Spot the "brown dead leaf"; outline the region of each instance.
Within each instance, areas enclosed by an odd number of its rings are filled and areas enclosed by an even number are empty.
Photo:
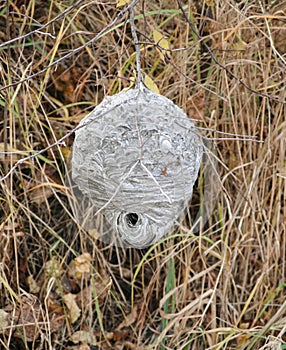
[[[81,314],[81,311],[77,304],[76,299],[76,295],[69,293],[63,296],[63,301],[64,301],[69,312],[69,316],[71,323],[73,323],[77,321]]]
[[[0,334],[4,332],[5,330],[5,328],[7,328],[9,324],[9,312],[8,314],[5,310],[1,309],[0,310]]]
[[[15,329],[13,333],[14,337],[22,339],[23,335],[28,342],[33,341],[37,339],[40,333],[41,329],[41,324],[43,320],[43,311],[39,302],[35,298],[30,295],[30,297],[25,296],[21,298],[21,303],[17,305],[15,311],[13,307],[9,305],[4,308],[4,311],[8,312],[11,323]]]
[[[60,316],[52,315],[50,317],[49,323],[49,327],[52,333],[53,332],[58,332],[60,328],[64,327],[65,323],[66,323],[65,316],[65,315]]]
[[[127,279],[129,279],[133,277],[133,274],[130,268],[121,267],[121,265],[119,269],[120,271],[120,275],[121,273],[123,277]]]
[[[87,343],[87,344],[95,346],[99,344],[98,343],[95,335],[92,329],[89,331],[78,331],[72,334],[70,338],[71,341],[76,344],[81,343]]]
[[[80,346],[79,344],[78,350],[89,350],[92,348],[87,344],[81,344]]]
[[[68,276],[69,276],[80,281],[82,280],[83,276],[87,278],[90,276],[92,267],[91,264],[92,258],[90,254],[88,253],[83,253],[83,254],[77,257],[70,262],[68,269]]]
[[[132,1],[130,0],[116,0],[117,4],[116,7],[118,8],[126,5],[130,3]]]
[[[248,343],[249,343],[250,335],[249,333],[245,332],[246,333],[242,333],[237,337],[236,342],[237,340],[237,347],[240,348],[241,348]]]
[[[33,275],[32,277],[31,275],[27,277],[27,284],[29,287],[29,291],[34,294],[38,294],[40,291],[40,287],[37,283],[33,277]]]
[[[61,283],[62,289],[65,294],[70,292],[76,294],[74,293],[78,292],[78,286],[74,280],[74,279],[69,277],[65,275],[64,275],[61,280]]]
[[[55,293],[51,292],[48,297],[47,300],[47,307],[48,305],[49,314],[52,314],[60,316],[64,315],[64,311],[62,305],[60,301],[56,295]]]
[[[136,321],[138,317],[138,304],[135,304],[132,310],[131,311],[119,325],[116,329],[117,330],[119,330],[125,327],[128,327]]]
[[[74,66],[65,69],[64,67],[59,65],[56,69],[51,76],[55,89],[63,95],[65,102],[69,103],[73,103],[78,101],[81,97],[82,93],[82,89],[79,89],[77,93],[76,92],[77,85],[80,78],[80,73],[78,68]]]
[[[101,237],[101,233],[96,229],[94,228],[92,228],[88,230],[88,233],[90,237],[94,240],[96,240],[100,238]]]
[[[125,328],[120,329],[116,329],[113,333],[113,340],[117,342],[120,341],[122,341],[128,338],[130,334],[130,328],[125,327]]]
[[[19,280],[22,285],[26,285],[27,280],[27,276],[26,276],[28,272],[28,263],[27,258],[21,257],[19,257],[18,264],[19,276]]]
[[[94,278],[93,283],[79,292],[77,296],[76,300],[81,310],[84,310],[85,306],[90,304],[90,303],[94,298],[95,294],[99,305],[101,305],[105,302],[110,289],[111,283],[111,279],[106,277],[105,279],[101,279],[98,277],[99,278]]]
[[[214,0],[205,0],[205,4],[210,7],[213,7],[215,4]]]
[[[63,271],[59,262],[54,258],[52,258],[52,259],[46,262],[45,267],[45,274],[49,277],[53,276],[53,277],[57,278],[61,276],[63,272]]]

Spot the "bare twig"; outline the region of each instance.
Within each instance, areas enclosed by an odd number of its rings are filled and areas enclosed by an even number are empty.
[[[72,10],[80,5],[84,0],[79,0],[74,4],[61,13],[57,16],[39,28],[25,34],[21,36],[16,37],[5,42],[1,44],[0,43],[0,48],[5,46],[10,45],[15,42],[20,40],[25,39],[30,36],[37,33],[41,32],[41,31],[57,21],[62,18],[68,13]]]
[[[241,79],[228,69],[226,66],[219,62],[218,58],[215,55],[210,47],[206,43],[196,29],[194,25],[190,20],[184,9],[184,8],[180,0],[177,0],[178,5],[184,17],[188,23],[190,27],[193,32],[202,43],[202,44],[206,49],[210,55],[213,61],[221,68],[225,71],[233,78],[250,91],[260,96],[265,97],[274,101],[278,103],[281,103],[286,104],[286,101],[281,100],[277,97],[260,92],[252,88]]]
[[[44,72],[48,69],[62,61],[67,58],[75,54],[84,48],[90,45],[100,38],[104,34],[109,31],[120,18],[129,11],[130,13],[130,21],[131,29],[136,51],[137,78],[137,82],[140,83],[142,78],[141,74],[140,59],[140,49],[138,40],[137,35],[137,31],[134,22],[134,7],[138,4],[139,0],[133,0],[131,4],[122,10],[111,23],[102,30],[92,39],[83,45],[50,64],[42,70],[16,83],[12,83],[6,86],[0,90],[22,83]],[[0,178],[0,181],[4,181],[6,179],[14,172],[16,168],[25,162],[30,160],[38,156],[52,148],[59,145],[64,144],[64,140],[71,136],[74,132],[92,122],[94,120],[89,120],[88,122],[80,125],[71,130],[65,135],[61,138],[52,144],[41,150],[27,156],[23,158],[16,162],[12,168],[8,171],[4,177]],[[186,15],[182,6],[181,9],[182,13],[186,16]],[[82,2],[79,0],[74,6],[74,7]],[[253,141],[253,140],[245,138],[244,141]],[[201,41],[202,40],[198,33],[197,34]],[[212,57],[214,56],[210,48],[211,53]],[[191,80],[190,78],[184,75],[186,78]],[[178,69],[174,64],[174,68]],[[48,23],[51,24],[52,20]],[[58,15],[56,18],[60,18]],[[68,11],[66,9],[65,13]],[[30,34],[35,32],[30,32]],[[219,97],[226,100],[220,96]],[[179,5],[180,1],[178,0]],[[117,106],[112,107],[116,108]],[[67,9],[70,10],[71,8]],[[224,66],[221,67],[225,68]]]
[[[166,60],[167,61],[187,80],[195,84],[204,90],[209,92],[225,102],[228,102],[228,100],[224,97],[213,91],[204,85],[193,79],[181,71],[178,66],[174,63],[162,52],[163,55]]]
[[[64,140],[71,136],[73,133],[91,123],[94,121],[94,117],[86,122],[78,125],[78,126],[71,130],[57,141],[43,149],[40,150],[36,152],[35,153],[25,157],[16,162],[12,168],[8,171],[4,177],[0,178],[0,182],[3,181],[9,177],[17,168],[19,166],[25,162],[30,160],[40,155],[56,146],[65,145]],[[119,106],[119,104],[118,104],[111,108],[107,111],[97,116],[98,117],[104,116],[107,112],[108,113]],[[14,152],[17,153],[19,152]]]
[[[52,67],[57,65],[61,62],[72,56],[73,56],[85,48],[91,45],[101,37],[107,32],[117,23],[119,19],[123,16],[135,6],[139,0],[133,0],[132,3],[125,8],[117,15],[113,21],[98,33],[95,37],[88,41],[84,44],[65,55],[57,60],[48,65],[43,69],[25,78],[13,83],[7,85],[1,88],[0,87],[0,91],[23,83],[45,72]]]
[[[19,166],[25,162],[30,160],[42,154],[56,146],[65,145],[64,141],[74,133],[78,130],[92,123],[95,119],[103,116],[119,106],[121,104],[118,104],[113,107],[109,109],[105,112],[89,120],[84,123],[78,125],[78,126],[71,130],[61,138],[49,146],[21,159],[15,163],[13,167],[6,173],[6,175],[0,178],[0,182],[6,180],[17,168]],[[217,133],[224,134],[224,135],[235,136],[232,138],[211,138],[211,140],[231,140],[238,141],[259,142],[263,142],[253,139],[256,136],[249,136],[239,135],[221,132],[209,129],[206,130],[213,131]],[[0,152],[0,153],[9,154],[19,154],[19,152]],[[197,129],[203,129],[202,127]]]

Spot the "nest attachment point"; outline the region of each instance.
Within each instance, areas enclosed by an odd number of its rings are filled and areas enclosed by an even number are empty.
[[[139,248],[143,248],[155,243],[170,231],[175,222],[185,208],[192,194],[194,184],[197,177],[203,153],[202,141],[193,124],[183,111],[167,98],[151,91],[140,84],[139,87],[108,97],[81,121],[80,127],[77,131],[73,148],[72,167],[72,173],[73,179],[81,191],[98,210],[102,212],[119,240],[123,245]]]

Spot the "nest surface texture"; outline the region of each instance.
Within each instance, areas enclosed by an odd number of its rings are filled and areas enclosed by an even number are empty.
[[[140,85],[139,87],[108,97],[81,121],[80,127],[76,132],[72,161],[72,175],[81,192],[102,212],[117,236],[124,245],[139,248],[144,248],[156,242],[169,232],[176,220],[185,208],[192,194],[194,184],[198,174],[203,152],[202,142],[195,129],[194,125],[182,110],[175,105],[172,101]]]

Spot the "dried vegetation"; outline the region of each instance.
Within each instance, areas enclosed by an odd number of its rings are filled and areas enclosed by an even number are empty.
[[[142,70],[163,94],[180,106],[202,127],[236,135],[255,135],[258,142],[227,140],[224,134],[204,133],[213,138],[219,159],[220,193],[208,225],[197,235],[193,235],[187,218],[164,242],[148,250],[122,250],[107,246],[96,239],[96,232],[84,232],[71,211],[69,193],[66,189],[66,169],[73,141],[72,132],[62,143],[49,147],[73,129],[83,117],[106,96],[128,87],[134,75],[135,61],[134,46],[126,14],[90,45],[84,45],[113,21],[120,11],[115,2],[79,1],[7,1],[0,4],[0,177],[4,176],[21,159],[25,159],[0,184],[0,349],[281,349],[286,349],[286,250],[286,91],[286,6],[284,1],[185,1],[182,5],[196,29],[211,48],[220,65],[214,62],[200,40],[192,31],[175,0],[143,1],[135,8],[135,20],[141,45]],[[162,49],[153,41],[159,32],[167,39]],[[193,198],[193,206],[199,203],[200,187]],[[238,81],[234,75],[242,80],[250,89]],[[40,155],[28,158],[44,148]]]

